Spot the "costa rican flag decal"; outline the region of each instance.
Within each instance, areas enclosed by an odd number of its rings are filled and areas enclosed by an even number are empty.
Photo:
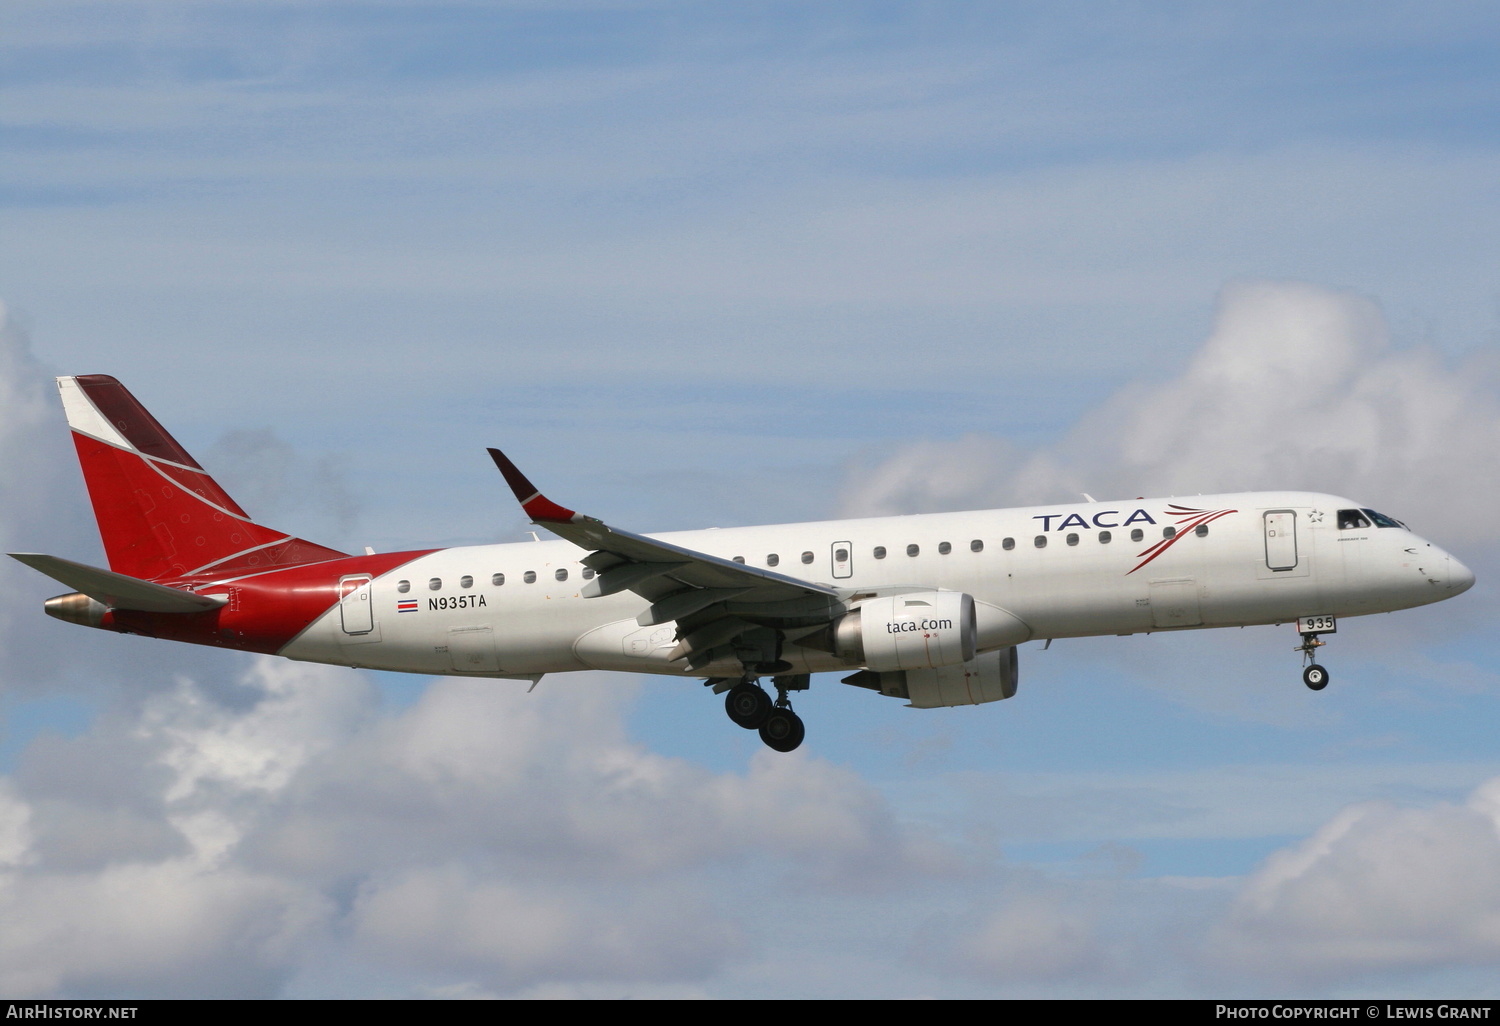
[[[397,610],[401,613],[418,611],[420,603],[416,600],[399,600],[397,606]]]

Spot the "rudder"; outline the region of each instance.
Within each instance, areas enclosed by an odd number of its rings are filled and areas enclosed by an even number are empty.
[[[241,508],[121,383],[108,375],[62,376],[57,382],[110,567],[115,572],[150,581],[210,572],[218,575],[318,562],[348,555],[254,523]]]

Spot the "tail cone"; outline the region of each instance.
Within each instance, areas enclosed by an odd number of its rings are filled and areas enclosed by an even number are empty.
[[[50,616],[68,622],[93,627],[101,627],[107,607],[97,600],[87,595],[75,592],[47,599],[44,603],[44,610]]]

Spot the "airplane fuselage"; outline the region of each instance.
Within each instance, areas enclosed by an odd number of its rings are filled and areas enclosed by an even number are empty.
[[[1345,617],[1406,608],[1442,600],[1467,587],[1473,576],[1447,553],[1399,525],[1339,527],[1339,512],[1361,509],[1350,500],[1312,492],[1263,492],[1194,497],[1190,500],[1144,500],[847,520],[667,533],[651,538],[837,588],[855,603],[863,596],[931,590],[968,593],[976,600],[980,651],[1041,639],[1282,623],[1313,615]],[[522,677],[585,669],[677,674],[702,673],[667,657],[678,640],[675,623],[642,625],[636,620],[648,603],[630,591],[590,598],[581,592],[594,573],[580,562],[585,553],[569,542],[551,540],[364,556],[220,579],[205,575],[174,582],[230,601],[188,628],[182,617],[116,612],[109,627],[211,644],[275,652],[288,658],[419,673]],[[792,645],[783,654],[797,673],[847,670],[851,664],[833,653]]]

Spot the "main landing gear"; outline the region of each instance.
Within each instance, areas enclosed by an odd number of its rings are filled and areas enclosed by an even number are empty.
[[[1302,635],[1302,643],[1296,651],[1302,652],[1304,661],[1303,682],[1310,690],[1321,691],[1326,687],[1329,681],[1329,673],[1323,666],[1313,661],[1316,649],[1327,643],[1320,640],[1318,633],[1310,632]]]
[[[791,752],[801,744],[805,736],[805,725],[792,709],[786,693],[790,690],[806,690],[808,674],[772,677],[778,696],[774,701],[760,685],[757,678],[747,677],[728,690],[725,701],[726,713],[734,723],[746,729],[758,730],[764,743],[775,751]],[[705,683],[712,685],[722,682],[711,679]]]

